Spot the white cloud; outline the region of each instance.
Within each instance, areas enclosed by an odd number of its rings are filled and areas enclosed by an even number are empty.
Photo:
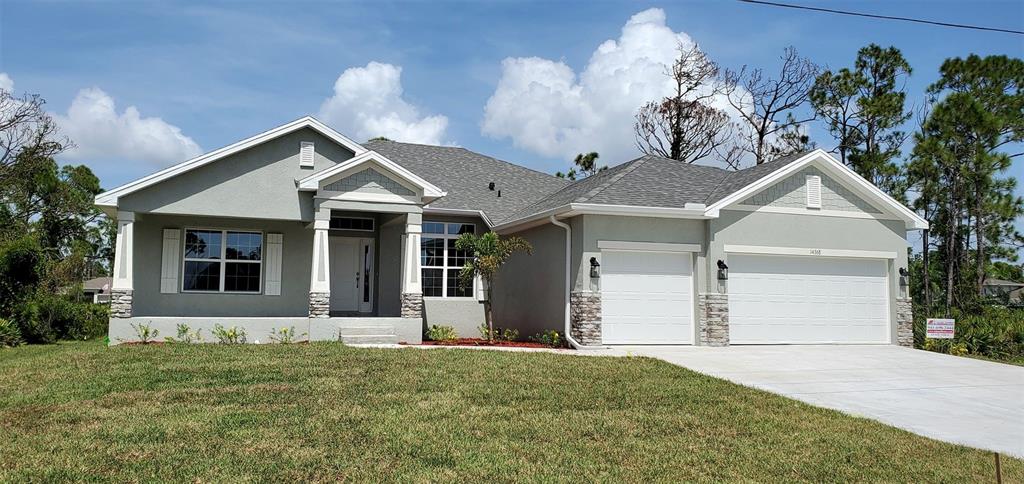
[[[14,82],[12,78],[6,73],[0,71],[0,90],[4,90],[9,92],[13,91],[14,86]]]
[[[634,115],[641,105],[669,94],[673,88],[665,70],[678,57],[680,45],[688,48],[694,42],[686,33],[672,31],[667,25],[664,10],[654,8],[634,14],[625,24],[618,39],[605,41],[594,51],[583,71],[578,76],[566,63],[536,57],[522,58],[506,58],[502,63],[503,71],[497,87],[485,108],[482,133],[497,138],[511,138],[516,146],[544,156],[570,159],[579,152],[598,151],[606,163],[619,163],[637,155],[633,130]]]
[[[62,154],[61,158],[83,161],[99,161],[113,159],[139,160],[157,165],[166,165],[183,161],[199,155],[202,151],[198,144],[189,137],[184,135],[179,128],[156,117],[142,117],[137,108],[131,105],[118,114],[113,98],[99,88],[93,87],[80,90],[65,115],[55,114],[54,118],[62,133],[70,138],[77,146]]]
[[[428,144],[441,144],[448,124],[448,118],[442,115],[423,116],[416,107],[404,100],[401,82],[401,67],[385,63],[371,62],[364,67],[355,67],[347,69],[338,77],[334,85],[334,94],[322,104],[319,115],[320,119],[358,141],[364,141],[373,137],[382,136],[398,141]]]

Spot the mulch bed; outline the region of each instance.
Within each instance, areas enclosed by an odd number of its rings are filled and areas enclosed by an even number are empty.
[[[458,338],[458,339],[447,341],[434,341],[424,340],[421,345],[442,346],[478,346],[501,347],[543,348],[551,348],[551,346],[535,342],[513,341],[497,341],[489,342],[486,340],[478,338]]]

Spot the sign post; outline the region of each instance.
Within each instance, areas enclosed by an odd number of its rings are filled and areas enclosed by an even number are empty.
[[[952,319],[927,318],[926,338],[931,339],[954,339],[955,324],[955,320]]]

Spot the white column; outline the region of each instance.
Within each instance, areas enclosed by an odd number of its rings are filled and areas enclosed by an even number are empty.
[[[403,240],[404,258],[402,266],[404,270],[403,279],[403,287],[402,292],[405,294],[422,294],[420,250],[422,227],[421,223],[414,223],[406,222],[406,233]]]
[[[328,236],[329,220],[314,220],[314,238],[311,270],[310,293],[330,293],[330,274],[329,259]]]
[[[115,254],[112,289],[133,290],[133,229],[135,217],[134,212],[117,212],[117,233],[115,243]]]

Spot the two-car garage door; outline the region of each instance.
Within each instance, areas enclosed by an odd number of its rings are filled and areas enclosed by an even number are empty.
[[[789,256],[733,254],[729,258],[729,294],[730,344],[762,344],[785,343],[802,344],[825,343],[887,343],[889,339],[889,320],[887,272],[887,261],[880,259],[853,259]]]
[[[890,342],[888,267],[885,259],[851,259],[822,257],[740,254],[729,255],[730,273],[728,283],[730,344],[773,344],[866,343],[881,344]],[[602,331],[604,344],[692,344],[694,336],[694,287],[691,253],[617,250],[602,251]]]

